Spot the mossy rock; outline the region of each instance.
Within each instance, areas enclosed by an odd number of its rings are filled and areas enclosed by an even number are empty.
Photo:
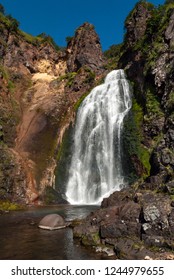
[[[24,209],[24,206],[20,205],[19,204],[8,201],[0,201],[0,210],[3,211],[11,211],[20,210]]]
[[[86,235],[82,235],[81,237],[81,241],[83,245],[88,246],[95,246],[100,245],[101,241],[100,243],[100,237],[98,232],[89,234]]]

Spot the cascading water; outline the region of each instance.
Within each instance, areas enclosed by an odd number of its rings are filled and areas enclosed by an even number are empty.
[[[82,103],[78,111],[75,129],[73,154],[69,172],[69,177],[67,185],[66,198],[72,204],[98,204],[102,201],[103,197],[107,197],[108,195],[116,190],[120,190],[123,183],[124,185],[124,179],[122,167],[121,152],[121,135],[124,117],[128,112],[131,107],[130,87],[123,70],[114,70],[108,74],[103,84],[94,88]]]

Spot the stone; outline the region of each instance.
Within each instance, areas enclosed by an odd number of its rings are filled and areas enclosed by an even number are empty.
[[[144,210],[144,218],[146,222],[156,222],[154,221],[160,217],[160,212],[158,208],[154,205],[148,205]]]
[[[165,187],[166,189],[169,194],[172,195],[174,194],[174,180],[170,181],[165,185]]]
[[[113,249],[112,248],[104,247],[98,247],[100,246],[96,247],[96,252],[103,253],[107,254],[108,257],[113,256],[115,256],[115,253]]]
[[[67,224],[64,219],[64,218],[57,214],[48,214],[50,215],[46,215],[40,222],[38,226],[39,228],[49,230],[55,230],[59,229],[64,228],[68,225]]]
[[[151,247],[153,246],[161,248],[161,247],[165,247],[165,241],[164,237],[160,236],[149,236],[145,234],[142,235],[142,240],[143,240],[145,244]]]
[[[169,151],[171,150],[165,149],[163,151],[162,149],[161,156],[161,161],[163,165],[167,166],[169,164],[173,163],[174,159],[171,152]]]
[[[150,14],[147,8],[141,3],[139,3],[136,7],[134,11],[131,16],[127,18],[126,23],[125,23],[127,31],[126,36],[126,42],[128,46],[129,47],[133,46],[140,38],[144,36],[146,29],[148,19],[150,16]]]
[[[77,72],[81,67],[82,66],[86,66],[90,69],[94,71],[100,71],[103,67],[103,63],[104,61],[100,42],[99,38],[94,29],[93,25],[86,22],[78,28],[76,32],[74,37],[70,41],[67,48],[67,54],[68,58],[67,62],[68,70],[71,72]]]
[[[172,236],[174,237],[174,210],[173,208],[169,216],[169,223]]]
[[[116,223],[112,224],[114,223],[106,224],[101,226],[100,233],[102,238],[117,238],[122,236],[126,234],[127,232],[127,227],[125,223],[123,223],[119,222],[121,223]]]
[[[174,42],[174,12],[173,12],[170,18],[169,24],[165,32],[165,39],[170,41],[170,45],[172,46]]]

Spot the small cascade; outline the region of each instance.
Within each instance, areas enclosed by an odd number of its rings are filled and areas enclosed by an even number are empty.
[[[116,190],[120,190],[122,185],[124,184],[124,174],[122,164],[122,147],[121,143],[123,123],[125,115],[127,114],[131,107],[131,100],[130,87],[123,70],[114,70],[107,75],[103,84],[94,88],[82,103],[78,111],[75,129],[73,153],[69,173],[69,177],[67,185],[66,198],[71,204],[99,204],[103,198],[108,196]]]

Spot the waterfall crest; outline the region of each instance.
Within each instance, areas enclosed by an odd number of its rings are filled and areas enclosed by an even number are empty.
[[[69,173],[69,177],[67,185],[66,198],[72,204],[99,204],[103,199],[116,190],[120,190],[123,183],[124,185],[124,179],[122,167],[121,153],[122,153],[121,137],[124,117],[128,112],[131,107],[130,87],[123,70],[122,69],[110,72],[105,79],[105,81],[102,85],[95,87],[82,103],[78,111],[75,129],[73,153]]]

